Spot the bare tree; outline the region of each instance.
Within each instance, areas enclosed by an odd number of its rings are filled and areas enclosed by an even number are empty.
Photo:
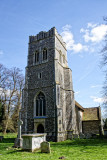
[[[18,114],[21,106],[21,92],[23,85],[24,79],[22,73],[21,75],[21,70],[19,68],[15,68],[9,69],[5,68],[1,63],[0,65],[0,90],[1,88],[0,94],[0,98],[3,105],[4,111],[2,122],[2,129],[3,133],[7,133],[6,132],[8,125],[9,119],[11,115],[11,110],[12,112],[13,108],[17,107],[18,108],[17,110]]]
[[[14,110],[12,117],[13,123],[15,130],[16,132],[17,130],[17,121],[19,117],[19,113],[21,108],[22,100],[22,90],[24,86],[24,76],[20,74],[17,79],[17,87],[16,96],[16,100]]]
[[[101,52],[102,56],[102,59],[101,64],[104,70],[105,78],[104,84],[103,86],[103,90],[102,94],[103,92],[104,102],[104,107],[106,107],[107,109],[107,32],[105,38],[105,43],[103,48]],[[107,17],[105,17],[104,20],[107,26]]]

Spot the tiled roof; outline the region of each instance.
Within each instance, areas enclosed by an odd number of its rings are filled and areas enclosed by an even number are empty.
[[[101,111],[100,107],[94,107],[92,108],[84,108],[83,119],[83,121],[92,120],[100,120],[101,118]]]

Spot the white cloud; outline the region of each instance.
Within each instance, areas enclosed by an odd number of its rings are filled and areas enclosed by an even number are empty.
[[[13,90],[8,90],[10,89],[6,90],[0,87],[0,96],[1,96],[5,97],[6,94],[6,97],[11,97],[9,96],[12,94]],[[16,92],[14,92],[13,96],[17,95],[16,94]]]
[[[91,88],[95,88],[102,87],[102,85],[92,85]]]
[[[94,24],[89,22],[87,25],[87,28],[91,28],[89,27],[93,28],[97,26],[97,24]]]
[[[71,25],[67,24],[61,28],[65,31],[68,31],[72,28]]]
[[[0,55],[4,54],[3,53],[2,49],[1,51],[0,49]]]
[[[77,52],[84,51],[82,50],[87,51],[88,51],[88,46],[83,45],[80,43],[76,44],[73,44],[72,48],[73,50],[73,51]]]
[[[64,41],[66,42],[67,50],[70,50],[74,52],[75,53],[83,52],[87,52],[87,51],[91,53],[95,52],[96,49],[100,50],[100,48],[99,48],[101,45],[100,46],[102,39],[103,41],[107,32],[107,25],[103,24],[87,23],[87,27],[85,29],[83,28],[80,29],[80,33],[84,34],[82,36],[82,37],[84,41],[82,43],[80,42],[76,43],[74,39],[74,36],[72,32],[72,27],[69,25],[68,24],[63,27],[62,30],[61,35]],[[99,46],[96,44],[99,43]],[[90,42],[92,43],[89,43]]]
[[[80,94],[80,91],[76,91],[75,93],[76,95]]]
[[[0,88],[0,96],[3,96],[4,98],[5,94],[8,98],[10,95],[10,91],[9,90],[5,90],[2,88]]]
[[[90,96],[90,98],[92,98],[94,102],[101,103],[103,103],[107,101],[107,97],[99,98],[100,97]]]
[[[88,23],[87,25],[87,29],[85,29],[81,28],[80,32],[85,34],[83,36],[83,37],[85,41],[85,42],[89,42],[90,41],[91,42],[98,43],[102,41],[104,39],[107,32],[107,25],[103,24],[100,25],[96,24]]]
[[[80,43],[75,43],[74,39],[73,34],[71,31],[71,26],[67,24],[68,25],[66,25],[62,28],[63,30],[61,33],[61,35],[63,39],[66,43],[67,49],[70,50],[74,51],[76,53],[83,51],[87,51],[88,49],[88,47],[84,45],[83,45]]]

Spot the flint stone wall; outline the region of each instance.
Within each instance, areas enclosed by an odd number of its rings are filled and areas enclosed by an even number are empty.
[[[83,133],[86,134],[90,133],[91,134],[99,134],[99,132],[101,121],[100,120],[98,121],[99,120],[96,120],[92,121],[83,121],[82,123],[83,129]]]

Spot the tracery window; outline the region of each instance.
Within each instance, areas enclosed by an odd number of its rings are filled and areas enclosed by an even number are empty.
[[[41,92],[40,92],[36,98],[36,116],[45,116],[46,114],[46,103],[44,94]]]
[[[45,47],[43,50],[43,61],[47,60],[47,49]]]

